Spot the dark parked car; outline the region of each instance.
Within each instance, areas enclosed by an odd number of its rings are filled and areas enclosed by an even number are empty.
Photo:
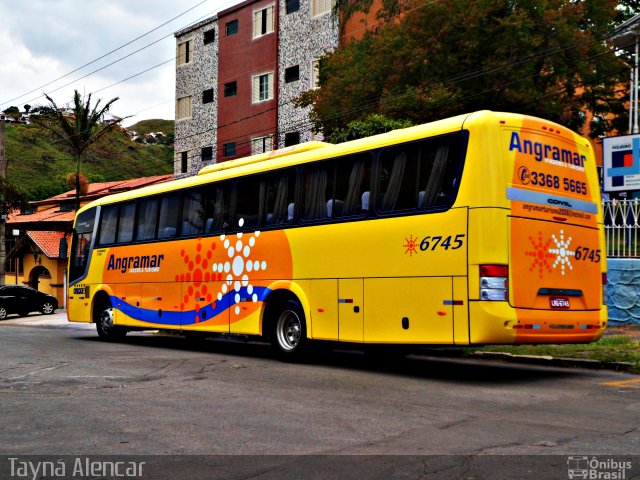
[[[29,312],[38,311],[44,314],[52,314],[58,307],[58,303],[56,298],[50,295],[41,292],[29,287],[8,285],[0,287],[0,320],[5,319],[9,313],[16,313],[20,316],[26,316]]]

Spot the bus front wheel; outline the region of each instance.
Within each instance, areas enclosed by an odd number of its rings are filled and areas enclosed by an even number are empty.
[[[300,304],[294,300],[287,300],[281,303],[276,314],[277,316],[275,320],[272,341],[278,352],[283,359],[290,360],[296,360],[301,358],[306,349],[307,344],[305,318],[303,310]]]
[[[114,314],[112,306],[106,306],[101,309],[98,317],[96,320],[96,325],[98,336],[104,340],[115,340],[123,338],[126,335],[127,331],[121,327],[116,326],[114,323]]]

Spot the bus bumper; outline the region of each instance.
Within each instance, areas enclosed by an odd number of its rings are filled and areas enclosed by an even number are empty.
[[[512,344],[545,343],[586,343],[596,341],[602,336],[607,325],[607,307],[603,305],[600,311],[595,310],[583,311],[520,309],[511,307],[507,302],[473,301],[469,304],[470,314],[470,330],[469,335],[471,344]]]

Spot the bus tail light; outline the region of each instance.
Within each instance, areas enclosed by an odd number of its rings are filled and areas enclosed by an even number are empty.
[[[480,300],[497,301],[507,301],[509,297],[508,288],[508,267],[504,265],[480,265]]]

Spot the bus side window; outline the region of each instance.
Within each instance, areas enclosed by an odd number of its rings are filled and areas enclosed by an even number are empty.
[[[265,206],[263,214],[262,223],[266,225],[280,225],[287,224],[293,220],[293,206],[295,190],[295,171],[294,169],[280,171],[266,178],[266,187],[264,201]],[[289,215],[289,206],[291,206],[291,215]]]
[[[99,245],[103,245],[115,243],[117,222],[118,218],[118,205],[110,205],[102,208],[101,212],[100,227],[100,232],[98,242]]]
[[[361,154],[337,159],[336,166],[335,198],[328,201],[327,205],[328,215],[333,218],[347,216],[362,215],[369,209],[363,207],[362,200],[365,191],[370,191],[371,163],[369,154]]]
[[[441,204],[448,203],[443,197],[449,197],[453,189],[453,178],[449,182],[445,182],[445,175],[447,170],[449,155],[449,145],[445,143],[439,143],[441,144],[431,145],[426,154],[421,171],[421,176],[420,185],[424,188],[420,190],[418,208],[432,207]]]
[[[178,227],[179,202],[180,198],[178,193],[173,193],[171,194],[167,194],[163,196],[160,202],[160,207],[158,231],[158,238],[171,238],[176,235]]]
[[[141,201],[139,205],[139,211],[136,238],[138,240],[151,240],[156,238],[156,234],[159,202],[157,197],[155,198],[148,198]]]
[[[255,176],[239,179],[236,184],[237,189],[235,217],[233,228],[253,228],[258,226],[260,207],[262,194],[264,190],[264,183],[261,179],[261,176],[253,175]]]
[[[328,214],[327,208],[328,192],[333,192],[333,188],[334,162],[322,162],[318,164],[311,164],[303,169],[302,200],[301,218],[306,221],[313,220],[326,219]]]
[[[206,199],[205,216],[205,234],[219,233],[226,232],[229,226],[229,217],[231,186],[230,182],[216,183],[208,190]]]
[[[117,243],[128,243],[133,240],[134,226],[135,221],[136,205],[133,201],[129,203],[120,206],[117,236]]]
[[[183,236],[188,236],[202,234],[204,229],[204,208],[203,195],[202,191],[196,190],[190,190],[183,197],[182,219],[181,234]]]
[[[380,155],[381,167],[378,209],[383,212],[389,212],[407,210],[416,208],[418,200],[417,179],[419,174],[420,156],[420,147],[415,144],[409,144],[383,150]]]

